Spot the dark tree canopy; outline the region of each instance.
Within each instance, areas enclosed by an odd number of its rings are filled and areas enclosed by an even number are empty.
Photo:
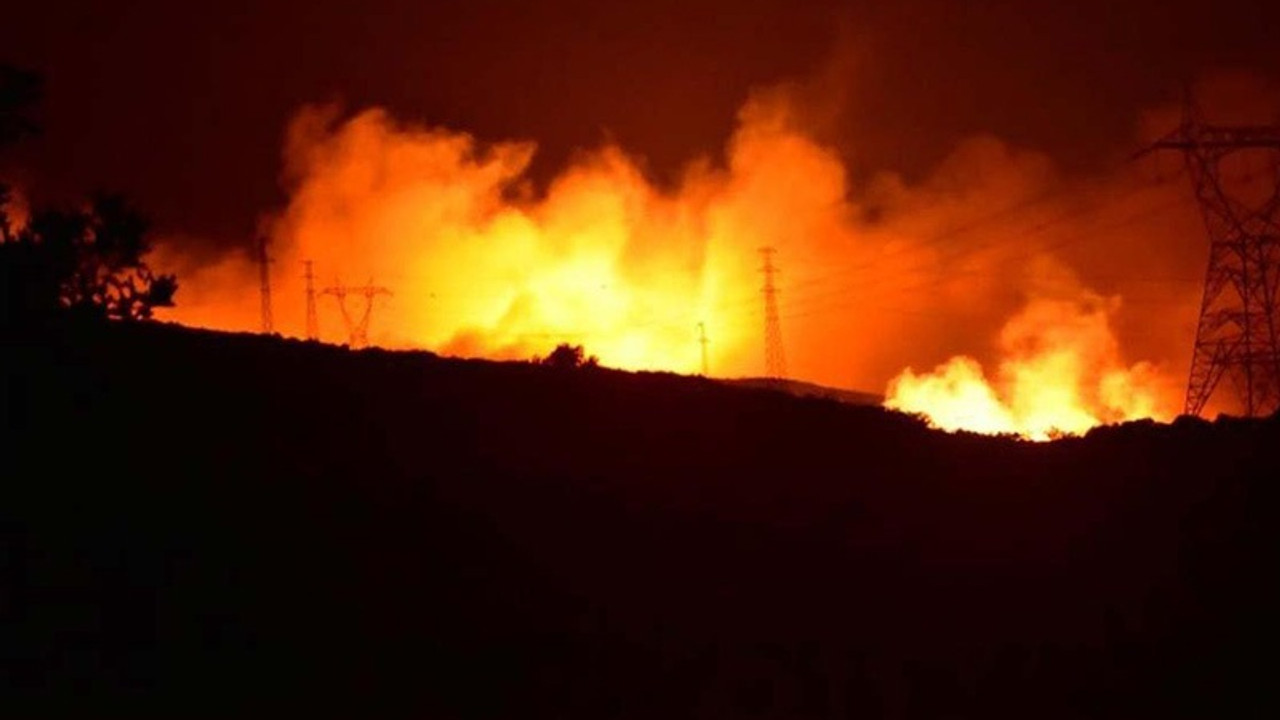
[[[9,323],[45,317],[60,309],[82,316],[131,320],[150,318],[155,307],[172,305],[177,286],[174,275],[155,275],[142,259],[150,249],[147,221],[119,195],[98,195],[87,208],[73,211],[45,210],[34,212],[25,228],[12,228],[8,218],[0,208],[0,278],[5,289],[4,316]]]
[[[563,342],[544,358],[539,360],[540,364],[552,367],[570,369],[585,367],[597,367],[598,359],[594,356],[587,356],[582,345],[571,345]]]
[[[72,211],[49,209],[33,212],[23,227],[18,227],[10,214],[11,190],[0,182],[0,304],[0,318],[5,325],[38,321],[61,309],[82,316],[133,320],[150,318],[155,307],[171,305],[178,285],[173,275],[155,275],[142,259],[150,251],[147,220],[120,196],[100,193],[87,207]],[[38,131],[29,114],[42,95],[42,81],[37,74],[0,64],[0,149]]]

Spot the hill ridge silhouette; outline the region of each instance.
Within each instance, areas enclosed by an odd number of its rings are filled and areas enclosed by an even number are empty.
[[[1278,420],[1127,424],[1048,444],[931,431],[914,418],[870,407],[665,374],[448,359],[422,352],[354,351],[302,341],[113,322],[102,326],[59,326],[6,338],[3,519],[4,567],[0,668],[4,696],[71,713],[121,710],[237,715],[263,707],[453,717],[590,717],[1091,716],[1260,714],[1277,705],[1264,654],[1275,646]]]

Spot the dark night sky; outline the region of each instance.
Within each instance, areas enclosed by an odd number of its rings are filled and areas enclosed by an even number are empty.
[[[597,145],[606,135],[647,158],[656,178],[670,178],[689,157],[719,150],[733,126],[734,114],[752,87],[819,76],[834,56],[852,59],[838,81],[844,106],[825,139],[845,151],[857,175],[884,168],[921,173],[965,135],[983,131],[1048,152],[1067,168],[1086,169],[1132,144],[1139,110],[1174,98],[1183,79],[1210,70],[1238,67],[1280,77],[1280,54],[1274,46],[1280,3],[1230,1],[1181,7],[1159,0],[996,1],[901,0],[866,2],[775,0],[650,0],[635,2],[545,0],[541,2],[370,0],[358,3],[228,1],[201,5],[178,2],[39,2],[7,10],[0,60],[39,70],[48,84],[40,118],[46,132],[22,145],[4,161],[38,200],[67,199],[99,187],[126,191],[168,231],[183,231],[224,242],[244,242],[258,214],[280,204],[280,140],[289,117],[304,103],[341,99],[349,109],[384,104],[398,117],[467,130],[485,139],[531,138],[542,144],[535,171],[545,177],[577,147]]]

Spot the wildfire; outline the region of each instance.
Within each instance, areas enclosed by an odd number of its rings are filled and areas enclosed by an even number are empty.
[[[926,375],[902,370],[904,357],[943,358],[1014,314],[1022,297],[1036,297],[1017,270],[1047,256],[1068,266],[1110,268],[1116,253],[1140,254],[1150,268],[1150,239],[1135,242],[1134,222],[1161,208],[1160,217],[1193,229],[1193,264],[1203,260],[1197,225],[1170,212],[1167,187],[1151,189],[1126,176],[1064,187],[1047,158],[986,137],[965,142],[928,177],[914,184],[889,173],[852,188],[841,156],[806,132],[802,115],[784,94],[761,93],[746,103],[720,160],[695,159],[674,182],[659,184],[647,174],[643,160],[612,144],[584,151],[541,187],[528,176],[535,146],[527,142],[484,142],[456,130],[401,123],[377,108],[343,118],[331,109],[305,109],[290,126],[283,155],[289,203],[262,224],[269,248],[275,331],[301,338],[306,329],[304,267],[313,267],[320,340],[343,344],[351,337],[328,287],[387,286],[394,295],[374,297],[366,335],[373,345],[496,359],[529,359],[567,341],[617,368],[700,372],[704,348],[713,376],[759,376],[764,358],[759,247],[777,248],[779,313],[790,369],[796,378],[849,389],[881,387],[891,377],[888,406],[926,414],[937,427],[1042,437],[1128,418],[1168,416],[1168,395],[1154,364],[1122,365],[1118,337],[1137,338],[1136,354],[1166,361],[1172,338],[1183,349],[1183,329],[1165,319],[1179,313],[1148,314],[1140,333],[1117,333],[1111,322],[1116,303],[1062,296],[1032,303],[1004,326],[995,373],[988,379],[977,360],[957,356]],[[197,261],[176,241],[161,244],[152,266],[179,275],[181,291],[169,320],[232,331],[259,328],[258,272],[250,253]],[[1161,298],[1162,310],[1181,302],[1194,317],[1194,292]],[[1085,236],[1094,255],[1056,256]],[[363,317],[365,297],[351,296],[350,316]],[[1173,266],[1182,257],[1170,249],[1160,260]]]
[[[813,203],[832,204],[843,192],[843,169],[815,145],[766,120],[754,121],[733,143],[729,173],[695,165],[675,190],[660,190],[645,178],[637,161],[613,146],[584,155],[534,199],[524,178],[534,147],[523,143],[482,144],[461,132],[400,126],[375,109],[340,124],[319,110],[306,112],[293,124],[286,154],[288,173],[295,185],[289,206],[270,226],[274,267],[297,270],[275,274],[275,297],[300,297],[303,262],[313,260],[318,285],[370,279],[394,289],[394,297],[374,307],[370,336],[374,344],[393,347],[427,347],[447,354],[524,359],[564,342],[583,344],[605,364],[622,368],[695,372],[701,366],[697,329],[702,322],[709,335],[712,367],[727,368],[755,348],[756,255],[738,251],[770,242],[780,220],[760,221],[761,199],[782,217],[814,217]],[[184,273],[188,290],[171,316],[184,323],[222,328],[254,328],[252,292],[244,292],[238,302],[228,290],[250,275],[238,259]],[[276,325],[296,335],[303,325],[296,302],[276,310]],[[323,340],[346,342],[345,329],[332,312],[320,320]],[[806,175],[809,183],[797,190],[794,177],[774,174],[779,167]],[[180,265],[181,257],[160,258],[159,266]]]
[[[0,198],[0,213],[8,224],[6,231],[13,233],[21,232],[30,220],[30,208],[26,196],[20,187],[0,181],[0,187],[6,191],[7,195]]]
[[[1061,434],[1079,434],[1098,425],[1145,418],[1169,419],[1173,416],[1169,384],[1151,363],[1142,362],[1126,367],[1121,363],[1118,344],[1109,324],[1118,302],[1104,303],[1093,297],[1080,302],[1067,300],[1040,300],[1033,302],[1005,325],[1000,335],[1001,362],[993,382],[987,380],[978,361],[965,356],[955,356],[928,374],[917,374],[909,367],[889,383],[885,406],[925,416],[932,426],[949,431],[964,430],[992,434],[1015,434],[1034,440],[1046,440]]]

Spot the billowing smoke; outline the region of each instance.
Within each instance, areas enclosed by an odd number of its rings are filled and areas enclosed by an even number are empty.
[[[887,172],[853,186],[841,155],[806,131],[806,112],[792,92],[758,92],[745,104],[722,156],[693,159],[673,187],[651,182],[642,159],[611,143],[583,151],[542,190],[528,179],[532,142],[487,142],[459,131],[400,122],[379,108],[344,117],[334,108],[306,108],[297,115],[287,134],[284,162],[290,201],[262,227],[270,239],[276,331],[302,337],[305,327],[303,262],[312,261],[316,287],[384,285],[395,295],[374,297],[368,336],[374,345],[495,358],[527,358],[565,342],[580,344],[609,366],[694,372],[700,367],[697,325],[705,322],[713,376],[750,376],[764,371],[758,248],[776,247],[781,316],[790,370],[795,378],[862,390],[951,382],[989,367],[987,400],[1004,419],[991,428],[1033,434],[1135,416],[1167,417],[1179,409],[1179,380],[1185,376],[1207,249],[1200,219],[1179,158],[1154,156],[1133,163],[1118,154],[1115,169],[1096,177],[1065,177],[1047,156],[985,135],[966,140],[924,179],[913,182]],[[156,263],[182,274],[178,304],[169,317],[180,322],[224,329],[258,328],[258,275],[248,254],[187,268],[176,244],[161,250]],[[349,334],[334,296],[319,296],[320,337],[346,343]],[[1134,146],[1175,125],[1177,112],[1166,107],[1145,118]],[[349,315],[359,319],[365,298],[348,294]],[[1053,411],[1031,406],[1069,397],[1072,405]],[[904,368],[941,368],[933,382]],[[1042,392],[1049,378],[1067,389]]]

